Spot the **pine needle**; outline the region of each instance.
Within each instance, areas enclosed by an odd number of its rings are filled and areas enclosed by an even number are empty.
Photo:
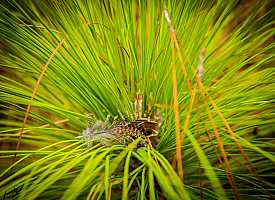
[[[174,115],[175,121],[176,139],[176,152],[177,164],[178,172],[179,176],[183,179],[182,161],[181,146],[182,143],[181,138],[180,128],[179,115],[178,95],[177,86],[176,68],[174,60],[174,50],[173,37],[172,40],[172,73],[173,89]]]
[[[17,152],[20,148],[20,146],[24,130],[31,108],[31,104],[33,100],[35,97],[37,91],[39,87],[41,81],[52,59],[57,52],[61,47],[64,42],[64,37],[61,41],[53,51],[43,68],[35,84],[33,89],[32,94],[30,101],[28,105],[25,113],[24,116],[23,124],[19,133],[19,136],[18,141],[16,147]],[[16,154],[14,154],[14,162],[16,158]]]
[[[214,123],[212,116],[210,112],[210,110],[207,104],[208,103],[205,103],[205,107],[208,115],[208,117],[213,128],[214,133],[218,143],[219,148],[221,152],[225,163],[225,167],[226,175],[228,179],[229,183],[230,184],[235,195],[236,199],[240,199],[240,195],[239,193],[236,185],[233,178],[230,165],[228,159],[223,145],[222,142],[221,138],[218,132],[218,130]]]
[[[173,99],[174,117],[175,121],[176,141],[176,156],[178,173],[182,180],[184,179],[183,175],[182,162],[181,143],[182,145],[180,129],[179,112],[178,98],[177,83],[176,68],[175,63],[175,59],[174,44],[176,36],[174,35],[176,34],[172,25],[171,22],[167,9],[165,7],[164,14],[165,16],[169,26],[170,26],[171,37],[172,55],[172,71],[173,91]]]
[[[207,97],[214,108],[222,120],[224,125],[226,128],[228,133],[231,137],[232,139],[236,144],[240,153],[243,157],[246,163],[246,165],[248,169],[251,173],[256,174],[256,172],[255,168],[252,164],[248,156],[244,150],[243,149],[240,143],[239,143],[235,134],[232,130],[230,126],[225,117],[224,117],[222,113],[214,101],[207,93],[202,84],[201,81],[198,81],[198,84],[200,88],[201,88],[204,95],[207,96]]]

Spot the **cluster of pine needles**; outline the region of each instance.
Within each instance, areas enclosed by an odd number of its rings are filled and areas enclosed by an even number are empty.
[[[1,118],[0,141],[0,199],[128,199],[150,199],[154,200],[173,199],[274,199],[275,194],[274,175],[275,165],[274,124],[275,74],[274,9],[271,1],[259,1],[245,11],[239,9],[242,1],[229,2],[200,0],[172,1],[90,1],[86,0],[56,1],[29,0],[25,1],[5,0],[0,6],[0,64],[1,68],[0,83]],[[235,16],[243,12],[238,22]],[[88,122],[91,115],[94,122]]]

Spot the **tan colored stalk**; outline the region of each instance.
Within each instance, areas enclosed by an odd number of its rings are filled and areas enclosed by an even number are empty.
[[[237,139],[236,135],[235,134],[232,130],[226,118],[225,118],[220,110],[212,98],[208,95],[201,82],[202,81],[198,81],[198,84],[202,91],[204,95],[205,96],[207,97],[215,110],[218,114],[222,120],[223,123],[226,128],[228,133],[232,139],[236,144],[240,153],[242,156],[245,162],[247,167],[250,172],[256,174],[256,171],[250,160],[248,156],[243,149],[241,145]]]
[[[175,60],[174,43],[176,43],[176,34],[172,25],[170,17],[166,8],[165,6],[164,13],[165,17],[170,28],[171,38],[172,59],[172,73],[173,93],[173,101],[174,117],[175,121],[176,141],[176,155],[178,174],[181,179],[184,180],[183,173],[182,163],[181,144],[182,144],[181,137],[180,129],[179,110],[178,100],[177,81],[176,71]],[[187,77],[187,72],[186,75]]]
[[[218,143],[218,146],[222,154],[225,165],[225,169],[226,175],[228,179],[229,183],[230,184],[235,195],[236,199],[240,199],[240,195],[237,189],[237,187],[234,181],[232,174],[231,169],[228,158],[223,145],[222,142],[221,138],[218,132],[218,130],[215,124],[210,111],[209,107],[207,103],[205,103],[205,106],[208,116],[210,122],[212,127],[213,127],[213,130]]]
[[[177,85],[176,68],[174,58],[174,50],[173,37],[171,37],[172,53],[172,72],[173,90],[173,102],[174,114],[175,122],[176,140],[176,152],[177,166],[179,177],[181,177],[183,179],[182,158],[181,151],[181,143],[182,145],[181,138],[180,128],[179,113],[178,96]]]
[[[108,200],[111,200],[111,195],[112,187],[112,183],[110,183],[109,188],[108,196]]]
[[[39,87],[41,81],[52,59],[57,52],[61,47],[64,42],[64,39],[61,40],[61,41],[53,51],[49,58],[48,59],[41,72],[35,84],[33,89],[31,98],[26,110],[25,114],[24,115],[23,125],[22,126],[19,133],[19,137],[17,143],[16,150],[18,151],[20,148],[20,146],[22,138],[24,131],[25,126],[28,119],[31,108],[31,104],[33,100],[35,97],[37,91]],[[16,153],[14,156],[14,161],[16,158]]]

